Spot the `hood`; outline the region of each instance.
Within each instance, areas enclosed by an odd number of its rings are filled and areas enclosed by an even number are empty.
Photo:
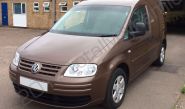
[[[99,64],[101,60],[102,61],[106,54],[113,46],[114,38],[112,37],[96,37],[82,36],[78,36],[59,34],[52,33],[48,33],[43,36],[38,38],[38,39],[33,40],[33,42],[28,41],[30,42],[28,44],[24,44],[24,47],[19,47],[23,49],[20,52],[21,58],[23,58],[39,62],[49,63],[53,64],[62,65],[69,65],[75,63],[92,63]]]

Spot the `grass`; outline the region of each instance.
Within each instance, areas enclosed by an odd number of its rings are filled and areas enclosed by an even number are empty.
[[[185,84],[181,90],[181,93],[184,94],[185,94]]]

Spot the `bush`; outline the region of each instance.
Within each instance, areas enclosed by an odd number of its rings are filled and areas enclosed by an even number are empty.
[[[181,93],[184,94],[185,94],[185,84],[184,86],[181,90]]]

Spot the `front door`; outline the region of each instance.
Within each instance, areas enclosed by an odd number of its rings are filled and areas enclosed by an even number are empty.
[[[26,8],[26,4],[24,3],[13,3],[13,26],[20,27],[27,27],[27,23]]]
[[[136,25],[138,22],[143,23],[145,24],[146,28],[146,33],[144,34],[133,37],[129,36],[129,42],[132,46],[130,48],[128,52],[130,53],[130,63],[132,68],[131,69],[133,73],[132,76],[133,77],[138,75],[146,69],[151,62],[150,57],[151,59],[149,51],[151,47],[150,46],[150,39],[151,37],[150,28],[148,16],[145,5],[135,10],[131,19],[128,29],[129,33],[133,32],[137,32],[137,28]]]
[[[7,26],[8,24],[8,7],[7,3],[1,3],[2,17],[2,24],[3,26]]]

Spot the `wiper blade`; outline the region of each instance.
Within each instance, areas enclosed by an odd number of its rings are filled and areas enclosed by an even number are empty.
[[[110,37],[119,36],[116,34],[108,34],[106,35],[100,35],[96,37]]]

